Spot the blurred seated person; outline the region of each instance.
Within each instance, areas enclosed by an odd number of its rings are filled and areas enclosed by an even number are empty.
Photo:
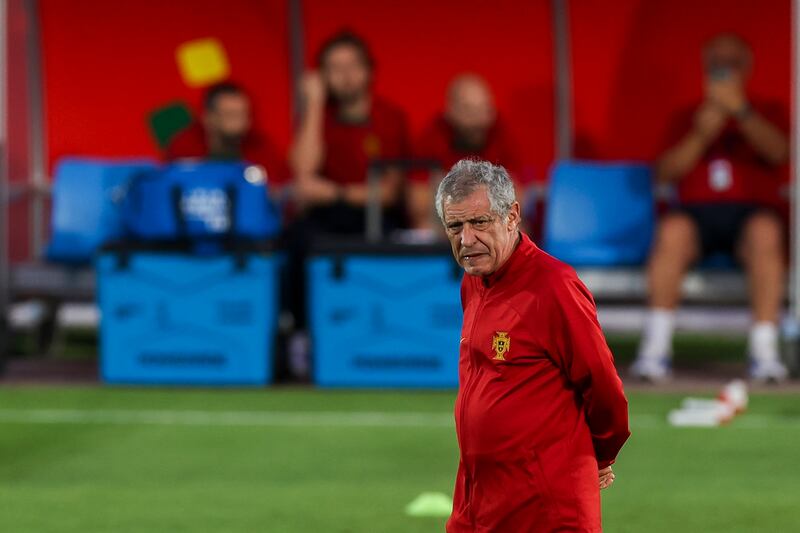
[[[379,159],[399,159],[407,156],[408,140],[406,117],[400,109],[372,92],[373,61],[367,45],[360,37],[346,31],[329,39],[322,47],[318,57],[319,72],[307,72],[300,83],[304,106],[302,116],[290,154],[290,163],[294,176],[295,198],[306,222],[328,233],[354,234],[364,232],[365,207],[368,197],[367,178],[370,162]],[[399,168],[386,168],[381,174],[380,197],[387,226],[397,225],[404,175]]]
[[[498,118],[491,89],[483,78],[474,74],[462,74],[452,80],[447,90],[444,112],[431,122],[417,143],[416,154],[417,158],[435,161],[441,169],[448,169],[463,158],[473,157],[504,166],[513,176],[519,172],[519,164],[505,128]],[[438,228],[441,224],[435,224],[432,211],[433,196],[438,180],[428,172],[415,171],[410,176],[409,199],[409,214],[413,228],[426,229]]]
[[[181,159],[242,160],[263,166],[266,170],[271,184],[281,184],[286,181],[288,170],[285,159],[266,137],[253,130],[250,98],[241,87],[232,83],[221,83],[208,88],[203,100],[203,112],[200,121],[175,135],[165,150],[165,159],[169,161]]]
[[[306,378],[308,370],[308,337],[305,332],[306,324],[304,264],[310,243],[316,236],[333,234],[346,235],[362,235],[365,230],[365,218],[368,195],[367,178],[370,162],[379,159],[396,159],[408,156],[408,138],[406,117],[400,109],[372,92],[373,60],[366,43],[359,37],[347,31],[334,36],[322,45],[318,58],[319,71],[305,73],[300,88],[304,106],[289,158],[294,176],[294,196],[300,213],[286,233],[286,244],[289,254],[284,300],[293,318],[294,330],[288,344],[289,370],[295,378]],[[387,167],[380,174],[380,201],[383,206],[384,230],[401,225],[404,173],[398,168]]]
[[[674,141],[657,162],[655,172],[659,182],[676,184],[681,206],[662,218],[648,265],[649,299],[650,306],[636,360],[632,368],[633,374],[644,379],[656,381],[669,377],[675,316],[684,275],[691,266],[709,255],[720,253],[730,254],[742,264],[748,276],[753,324],[749,332],[748,351],[751,378],[761,381],[778,381],[786,378],[787,370],[780,360],[778,323],[785,286],[784,224],[774,208],[779,204],[782,172],[789,158],[789,144],[785,124],[788,113],[782,107],[748,99],[746,84],[752,69],[753,59],[751,49],[741,37],[731,34],[721,34],[710,40],[703,50],[705,77],[705,98],[696,108],[678,118]]]

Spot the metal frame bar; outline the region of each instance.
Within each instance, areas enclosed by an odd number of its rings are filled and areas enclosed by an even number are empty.
[[[554,61],[555,95],[555,160],[571,159],[573,155],[572,81],[569,17],[569,0],[552,0]]]
[[[39,0],[25,0],[24,4],[27,24],[26,47],[28,96],[29,144],[29,182],[34,190],[42,190],[47,186],[46,153],[43,101],[43,82],[41,44],[41,34],[39,28]],[[31,254],[36,258],[40,258],[44,248],[45,230],[45,198],[37,193],[31,199],[30,222],[29,234]]]
[[[305,56],[303,14],[302,0],[289,0],[288,11],[289,45],[290,93],[293,97],[293,104],[294,120],[298,120],[301,113],[303,104],[299,96],[299,83],[302,77],[305,66]]]
[[[789,299],[789,314],[783,325],[783,355],[791,370],[796,376],[800,371],[800,274],[798,270],[800,266],[800,158],[800,99],[800,0],[792,0],[791,28],[792,42],[792,88],[791,107],[792,111],[791,124],[791,145],[790,226]]]
[[[792,124],[791,138],[792,146],[791,171],[791,233],[790,240],[791,250],[790,273],[790,306],[791,316],[795,323],[800,323],[800,276],[798,272],[800,265],[800,162],[798,158],[800,154],[800,0],[793,0],[792,11]]]
[[[367,242],[376,243],[382,242],[383,234],[383,207],[381,201],[381,187],[383,175],[382,170],[375,165],[371,165],[367,174],[367,200],[365,214],[365,237]]]
[[[9,207],[8,180],[8,154],[7,143],[8,139],[7,124],[7,85],[8,81],[7,72],[7,0],[0,0],[0,374],[2,374],[9,346],[8,308],[10,299],[9,292],[9,222],[8,211]]]

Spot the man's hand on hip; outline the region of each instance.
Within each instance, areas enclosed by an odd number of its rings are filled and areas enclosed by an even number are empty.
[[[599,486],[601,490],[607,488],[611,486],[615,479],[615,475],[612,470],[611,466],[606,467],[606,468],[599,470]]]

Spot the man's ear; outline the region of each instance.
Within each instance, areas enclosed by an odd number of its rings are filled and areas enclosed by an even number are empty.
[[[514,230],[518,228],[521,222],[521,210],[519,202],[514,202],[511,206],[509,211],[508,218],[508,226],[510,230]]]

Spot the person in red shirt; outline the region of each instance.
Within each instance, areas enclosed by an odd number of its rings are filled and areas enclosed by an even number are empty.
[[[502,165],[511,170],[512,176],[519,177],[520,165],[516,152],[503,122],[498,118],[491,89],[484,79],[474,74],[463,74],[454,78],[448,87],[444,112],[430,123],[418,141],[415,155],[420,159],[436,162],[441,169],[448,169],[460,159],[471,156]],[[434,228],[434,217],[431,209],[433,192],[442,174],[435,172],[413,172],[410,176],[409,199],[409,210],[412,226],[418,229]]]
[[[646,380],[659,381],[669,377],[675,309],[679,301],[683,277],[692,264],[704,257],[720,252],[733,255],[742,263],[748,274],[753,321],[748,342],[751,377],[757,380],[781,381],[788,374],[778,355],[778,322],[786,275],[783,222],[774,207],[780,203],[780,191],[789,154],[789,143],[784,127],[786,113],[777,106],[749,101],[745,86],[752,69],[752,51],[738,35],[722,34],[709,41],[703,52],[705,75],[705,99],[691,114],[680,117],[680,135],[658,161],[655,170],[659,182],[676,184],[681,205],[662,219],[648,266],[650,307],[636,361],[632,367],[633,374]]]
[[[459,351],[459,386],[455,414],[460,460],[455,484],[453,510],[446,526],[447,533],[506,532],[601,531],[600,492],[616,479],[611,466],[629,435],[627,400],[599,324],[592,296],[572,268],[543,252],[519,228],[521,216],[512,181],[504,168],[483,161],[463,159],[452,168],[438,187],[435,204],[451,244],[453,255],[465,272],[460,290],[464,316]]]
[[[405,114],[397,107],[371,92],[373,62],[365,42],[359,36],[346,32],[334,36],[323,45],[318,57],[319,72],[307,72],[300,84],[305,107],[289,158],[294,174],[295,197],[306,218],[315,221],[319,227],[334,233],[355,233],[363,231],[365,210],[368,196],[367,177],[371,162],[382,159],[400,159],[408,156],[408,132]],[[399,168],[389,167],[380,171],[380,201],[387,210],[387,224],[398,223],[392,216],[398,213],[404,177]]]
[[[266,136],[253,130],[250,99],[243,89],[235,84],[227,82],[214,85],[208,89],[204,97],[201,121],[197,122],[175,135],[164,151],[164,158],[168,161],[188,159],[243,160],[262,166],[267,172],[268,178],[271,183],[280,185],[286,182],[288,171],[285,159]]]
[[[378,160],[402,159],[408,156],[408,133],[405,113],[371,91],[373,60],[365,42],[353,33],[344,32],[334,36],[323,44],[318,56],[319,71],[306,73],[300,84],[304,107],[290,154],[290,162],[294,175],[294,198],[299,209],[298,216],[287,232],[286,243],[289,253],[289,278],[285,284],[295,331],[288,343],[290,372],[303,379],[308,369],[308,340],[306,332],[306,302],[304,266],[310,242],[319,237],[332,234],[356,235],[365,233],[367,200],[370,195],[367,182],[370,164]],[[388,230],[403,224],[403,212],[401,202],[404,180],[403,172],[396,166],[385,166],[379,172],[379,200],[383,207],[383,229]]]

